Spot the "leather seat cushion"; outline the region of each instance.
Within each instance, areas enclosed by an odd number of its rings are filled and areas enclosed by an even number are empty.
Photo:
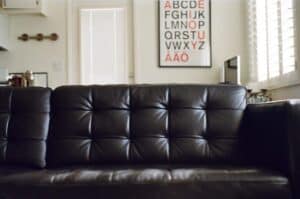
[[[97,168],[93,167],[89,168],[75,168],[43,170],[15,170],[15,168],[5,168],[0,171],[0,192],[9,198],[44,198],[63,198],[72,196],[74,198],[93,198],[98,195],[107,198],[175,198],[208,198],[213,199],[226,198],[237,199],[241,198],[246,199],[250,198],[263,199],[267,198],[278,199],[285,199],[290,198],[290,189],[288,179],[280,174],[272,171],[254,168],[236,168],[232,167],[196,168],[174,167],[170,168],[161,166],[149,168],[137,167],[130,167],[129,169],[124,166],[123,168],[119,167]]]

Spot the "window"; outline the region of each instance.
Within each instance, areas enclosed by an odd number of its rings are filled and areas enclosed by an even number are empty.
[[[260,82],[270,80],[296,70],[295,48],[294,4],[293,0],[248,0],[248,16],[249,28],[250,64],[251,72],[250,80],[253,82]]]

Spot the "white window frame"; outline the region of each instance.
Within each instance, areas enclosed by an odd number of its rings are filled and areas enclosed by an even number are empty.
[[[296,11],[297,5],[297,0],[294,0],[294,13],[295,23],[294,21],[295,30],[294,28],[295,34],[294,32],[295,38],[295,70],[291,72],[284,74],[280,74],[279,76],[262,81],[257,80],[258,77],[257,66],[250,62],[256,61],[251,59],[251,53],[253,53],[254,49],[252,48],[250,44],[250,40],[248,41],[249,67],[249,82],[247,83],[247,87],[254,90],[259,90],[263,88],[266,89],[274,89],[291,86],[300,84],[300,70],[297,63],[298,63],[298,57],[299,52],[298,50],[299,48],[297,44],[299,43],[298,31],[297,31],[299,28],[297,22],[297,18],[298,16]],[[249,9],[250,9],[248,4],[246,4],[248,13],[247,16],[247,25],[248,23],[247,32],[250,33],[252,31],[250,26],[249,15]],[[282,67],[279,69],[282,70]]]

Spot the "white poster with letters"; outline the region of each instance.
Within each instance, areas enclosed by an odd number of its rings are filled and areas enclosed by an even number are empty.
[[[160,67],[211,67],[211,38],[210,15],[210,0],[159,0],[159,33],[160,43],[159,41],[160,49]]]

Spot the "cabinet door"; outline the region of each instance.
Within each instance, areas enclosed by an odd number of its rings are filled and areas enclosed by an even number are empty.
[[[40,0],[2,0],[2,4],[3,8],[14,9],[34,9],[38,7],[39,3]]]

